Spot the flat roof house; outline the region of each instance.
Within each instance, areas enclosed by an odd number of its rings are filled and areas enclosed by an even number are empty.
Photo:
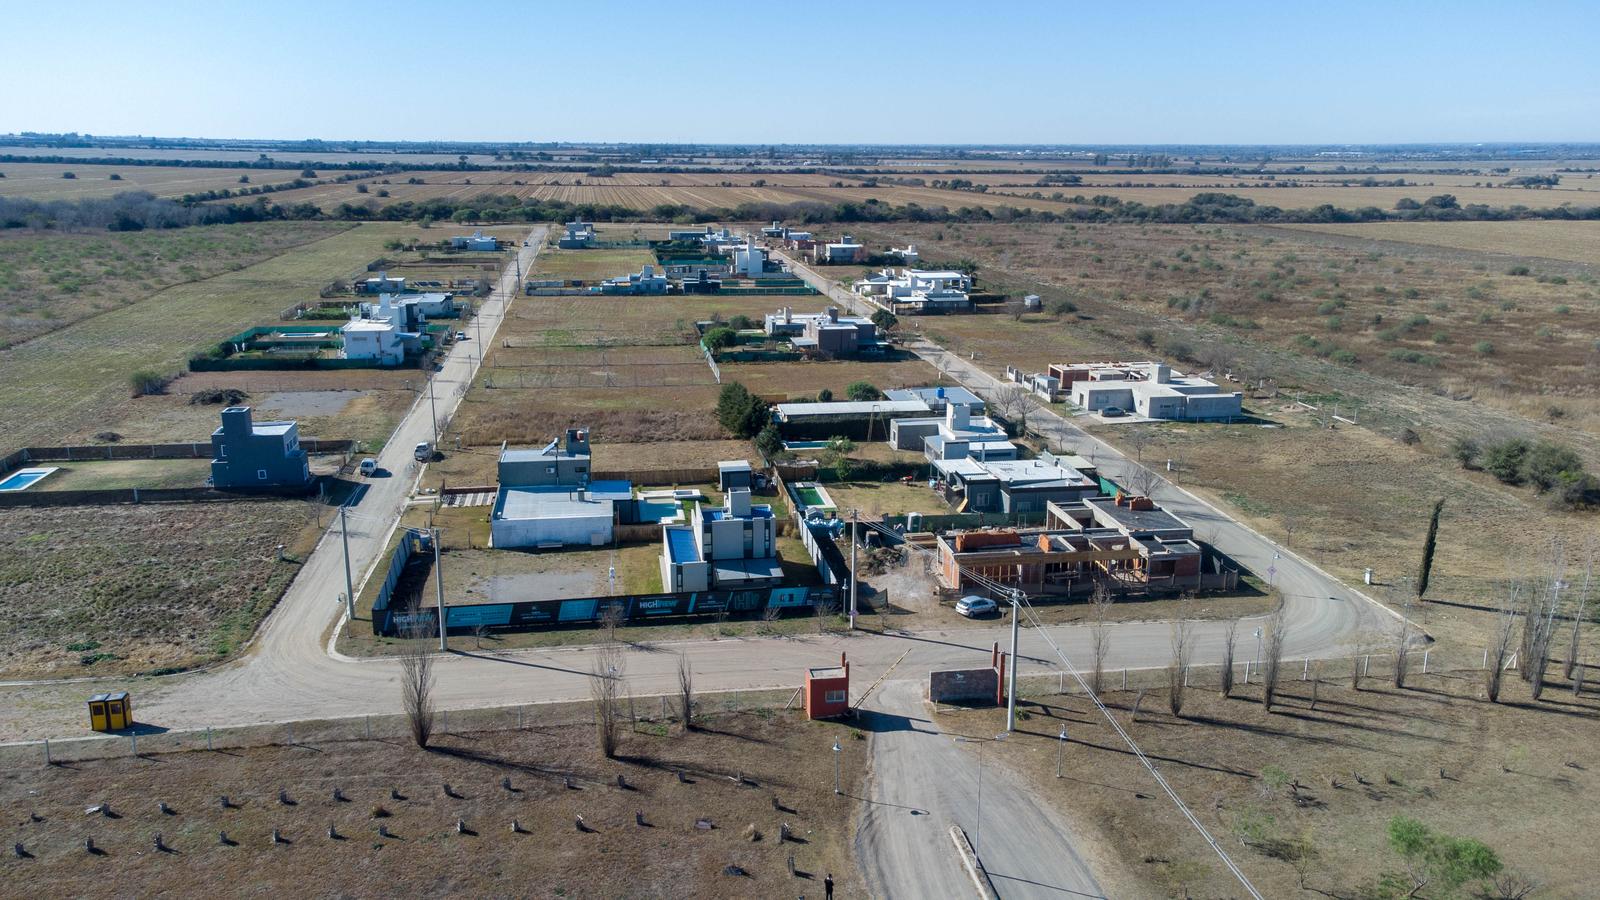
[[[359,292],[371,294],[392,293],[399,293],[405,290],[406,278],[399,276],[389,277],[386,272],[380,271],[378,275],[361,281],[357,285]]]
[[[616,277],[605,281],[597,288],[599,293],[617,295],[658,295],[667,293],[669,285],[667,276],[656,272],[654,266],[644,265],[640,272]]]
[[[498,464],[499,489],[491,516],[491,537],[495,548],[550,548],[573,545],[596,546],[611,542],[618,513],[617,504],[631,499],[633,486],[627,481],[592,481],[588,432],[583,429],[568,429],[563,440],[554,440],[541,449],[503,447]]]
[[[960,403],[966,405],[973,415],[983,415],[986,409],[985,400],[966,388],[958,385],[930,386],[884,390],[885,398],[892,400],[921,400],[927,404],[931,412],[940,415],[944,414],[948,403]]]
[[[449,239],[452,249],[472,251],[494,251],[499,249],[499,243],[497,239],[491,236],[486,236],[479,230],[468,236],[453,236]]]
[[[246,406],[232,406],[221,411],[220,424],[211,436],[212,450],[211,478],[214,488],[305,487],[312,481],[306,453],[300,445],[297,422],[290,421],[253,422],[252,408]]]
[[[826,439],[836,436],[846,436],[854,439],[881,440],[888,434],[891,422],[896,419],[929,415],[928,405],[920,400],[886,400],[871,401],[798,402],[777,404],[773,408],[774,417],[786,439]]]
[[[597,237],[593,224],[579,220],[575,220],[565,224],[565,231],[558,241],[558,248],[563,249],[582,249],[590,247],[596,243]]]
[[[1181,373],[1160,362],[1052,365],[1048,373],[1061,379],[1061,389],[1067,392],[1073,403],[1091,412],[1098,412],[1109,407],[1117,407],[1147,418],[1197,421],[1230,419],[1242,416],[1242,393],[1225,391],[1209,380]]]
[[[1188,525],[1142,496],[1090,497],[1075,503],[1047,503],[1047,522],[1043,529],[970,531],[938,539],[939,579],[946,587],[957,590],[970,586],[974,575],[1029,590],[1086,591],[1098,581],[1126,587],[1181,590],[1202,586],[1204,554]]]
[[[1046,453],[1035,459],[981,460],[969,456],[934,460],[933,465],[943,482],[947,498],[958,502],[958,511],[1015,514],[1045,512],[1047,502],[1070,503],[1099,494],[1099,480],[1063,464],[1056,456]]]
[[[787,306],[779,312],[765,316],[764,330],[771,337],[788,337],[797,349],[806,353],[827,357],[850,356],[868,350],[875,350],[880,347],[876,325],[868,318],[841,315],[837,307],[831,306],[819,314],[795,314]]]
[[[781,584],[783,575],[776,548],[777,522],[770,505],[752,505],[749,489],[735,488],[727,491],[721,509],[696,505],[690,525],[669,525],[664,528],[661,567],[663,589],[670,592],[758,588]]]
[[[813,249],[815,260],[818,264],[837,265],[847,265],[863,262],[867,255],[865,246],[854,239],[851,235],[844,234],[840,241],[816,245]]]
[[[959,271],[943,270],[923,270],[907,268],[899,270],[885,269],[853,284],[854,291],[880,307],[898,314],[902,312],[913,314],[969,311],[973,306],[969,294],[973,286],[972,277]]]
[[[968,456],[981,460],[1007,460],[1016,458],[1019,450],[1009,440],[1004,429],[986,416],[973,417],[969,407],[961,403],[948,403],[943,417],[897,419],[891,422],[889,442],[895,449],[924,452],[929,461],[959,458]]]

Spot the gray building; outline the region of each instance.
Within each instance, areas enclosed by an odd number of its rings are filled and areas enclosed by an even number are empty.
[[[1046,503],[1071,504],[1100,493],[1098,480],[1066,465],[1049,453],[1037,459],[989,461],[980,461],[969,456],[953,459],[940,459],[933,462],[948,498],[959,503],[959,512],[996,512],[1008,514],[1040,513],[1046,510]]]
[[[297,422],[291,421],[253,422],[252,409],[246,405],[222,409],[220,426],[212,433],[212,485],[219,488],[258,488],[307,487],[312,481],[306,452],[300,447]]]
[[[587,429],[567,429],[564,447],[558,439],[540,449],[508,449],[503,446],[498,465],[498,480],[501,485],[532,486],[549,485],[585,486],[590,478],[590,448]]]

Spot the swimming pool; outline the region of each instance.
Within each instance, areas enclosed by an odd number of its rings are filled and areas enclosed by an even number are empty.
[[[58,466],[44,468],[28,468],[17,470],[2,480],[0,480],[0,492],[16,492],[24,490],[50,474],[58,470]]]
[[[677,521],[682,521],[677,501],[665,501],[654,499],[642,499],[637,502],[638,520],[643,523]]]
[[[806,510],[819,509],[835,509],[835,505],[825,489],[815,482],[799,482],[791,485],[794,494],[801,507]]]
[[[803,450],[824,449],[828,446],[828,442],[823,440],[805,440],[803,441],[785,441],[783,445],[787,450]]]

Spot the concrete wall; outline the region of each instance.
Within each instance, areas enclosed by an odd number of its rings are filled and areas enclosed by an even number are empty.
[[[934,671],[929,673],[929,699],[936,703],[994,703],[999,692],[999,670],[991,667],[973,669]]]
[[[490,524],[494,548],[534,547],[546,543],[559,543],[565,545],[590,546],[604,544],[612,539],[612,517],[608,514],[604,516],[539,519],[496,519]]]

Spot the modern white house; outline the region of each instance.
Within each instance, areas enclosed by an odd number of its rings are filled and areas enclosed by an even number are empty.
[[[854,283],[853,290],[878,306],[895,313],[963,312],[972,309],[972,303],[969,294],[973,285],[971,276],[958,271],[906,269],[898,270],[886,269]]]
[[[472,251],[494,251],[499,249],[499,243],[497,239],[491,236],[486,236],[479,230],[470,235],[452,236],[449,240],[452,249]]]
[[[852,235],[844,234],[840,241],[821,244],[816,248],[815,261],[820,264],[852,264],[862,262],[866,256],[865,246],[855,240]]]
[[[374,294],[391,293],[400,293],[405,290],[406,278],[399,276],[389,277],[386,272],[380,271],[377,275],[358,282],[358,290],[362,293]]]
[[[663,530],[661,568],[663,589],[670,592],[739,589],[771,586],[782,582],[782,568],[776,550],[777,522],[770,505],[753,505],[749,489],[736,488],[726,491],[723,508],[694,507],[691,525],[667,525]]]
[[[767,251],[763,248],[757,246],[753,238],[747,238],[744,244],[734,249],[734,259],[733,274],[752,278],[762,275],[765,271],[767,256]]]
[[[1210,380],[1177,372],[1160,362],[1095,363],[1051,365],[1049,374],[1060,379],[1061,386],[1074,404],[1088,411],[1097,413],[1109,408],[1116,408],[1144,418],[1199,421],[1225,420],[1242,416],[1242,393],[1226,391]]]
[[[452,294],[447,292],[427,292],[423,293],[381,294],[377,302],[364,302],[358,305],[363,317],[392,317],[396,324],[404,330],[420,330],[429,319],[455,316],[456,306]]]
[[[404,330],[402,312],[393,305],[395,295],[383,294],[375,308],[364,305],[369,314],[365,317],[355,316],[340,329],[342,342],[339,358],[355,360],[375,360],[380,365],[389,366],[403,364],[408,348],[420,349],[421,333]]]
[[[769,336],[789,338],[792,344],[801,351],[830,357],[851,355],[880,346],[876,325],[868,318],[841,315],[837,307],[830,306],[821,313],[807,314],[795,314],[789,306],[764,318],[764,330]]]
[[[923,451],[929,461],[970,457],[981,460],[1008,460],[1017,458],[1019,451],[1009,440],[1004,429],[985,415],[974,416],[966,404],[953,402],[946,405],[944,415],[936,417],[895,419],[890,424],[889,442],[896,450]]]
[[[657,273],[654,266],[646,265],[639,272],[608,279],[598,286],[598,292],[604,294],[633,295],[655,295],[668,293],[669,284],[668,277],[663,273]]]
[[[920,259],[920,255],[915,244],[910,244],[904,248],[895,248],[891,247],[888,251],[888,255],[896,257],[904,264],[908,266],[914,266]]]
[[[491,516],[491,537],[495,548],[557,548],[563,546],[600,546],[612,541],[618,513],[617,504],[627,502],[633,493],[629,481],[592,481],[588,432],[583,429],[567,429],[564,443],[558,439],[539,449],[508,448],[503,444],[497,468],[499,488]]]

